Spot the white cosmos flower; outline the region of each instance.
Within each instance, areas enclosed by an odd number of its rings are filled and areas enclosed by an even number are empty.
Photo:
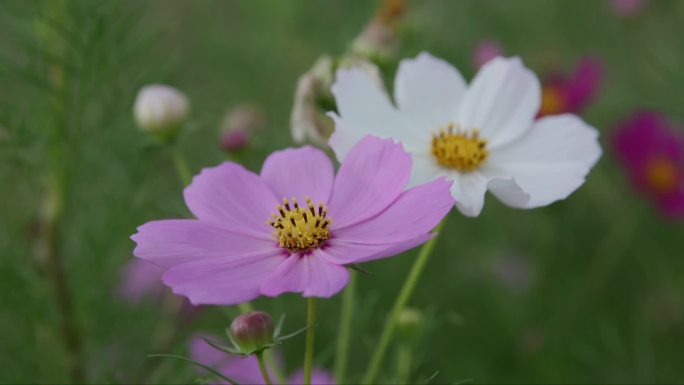
[[[329,143],[341,162],[353,145],[368,134],[400,141],[413,158],[412,186],[443,176],[454,181],[451,191],[459,211],[468,216],[477,216],[482,211],[486,190],[509,206],[519,208],[540,207],[565,198],[583,184],[586,176],[602,153],[598,140],[598,132],[575,115],[565,114],[535,120],[541,101],[540,81],[518,58],[495,58],[482,67],[469,86],[460,73],[448,63],[423,52],[414,59],[402,60],[394,84],[395,107],[385,91],[365,73],[356,69],[339,70],[332,91],[335,96],[339,115],[330,113],[337,125]]]

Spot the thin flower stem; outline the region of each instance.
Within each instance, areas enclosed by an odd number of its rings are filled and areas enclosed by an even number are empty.
[[[374,352],[367,370],[361,383],[370,384],[374,383],[380,369],[385,354],[392,339],[399,316],[405,307],[413,292],[428,260],[431,255],[439,235],[439,233],[422,246],[422,247],[398,296],[395,301],[389,317],[386,322],[379,341]],[[443,226],[444,220],[433,230],[438,233]]]
[[[239,308],[240,313],[245,313],[249,312],[254,311],[254,309],[253,305],[249,302],[245,302],[238,305],[238,310]]]
[[[264,352],[263,351],[256,354],[257,357],[260,370],[263,377],[266,385],[272,385],[272,381],[268,372],[268,369],[264,360],[263,354]]]
[[[345,383],[345,375],[348,359],[348,353],[352,326],[353,314],[355,305],[355,301],[357,281],[357,275],[351,272],[349,283],[342,296],[340,323],[337,342],[336,359],[334,372],[337,383],[341,384]]]
[[[410,384],[410,377],[412,362],[412,350],[410,346],[406,343],[402,343],[399,347],[397,354],[397,384]]]
[[[307,299],[307,321],[306,344],[304,364],[304,385],[311,385],[311,379],[314,347],[315,325],[315,297],[311,297]]]
[[[186,161],[184,157],[176,145],[170,145],[170,149],[171,153],[178,176],[184,186],[188,186],[191,182],[191,174],[188,166]]]

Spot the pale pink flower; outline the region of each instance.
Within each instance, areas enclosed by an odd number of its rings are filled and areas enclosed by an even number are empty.
[[[321,151],[309,146],[275,152],[267,158],[259,175],[231,162],[203,170],[183,192],[188,209],[199,219],[151,221],[141,226],[132,238],[137,244],[134,255],[165,268],[163,281],[178,294],[188,297],[193,304],[235,304],[251,300],[261,295],[276,296],[286,292],[302,293],[306,297],[329,297],[339,292],[348,283],[349,273],[346,265],[392,256],[423,243],[433,236],[430,232],[453,206],[448,183],[443,178],[406,190],[411,172],[412,157],[398,144],[369,135],[351,149],[335,177],[331,160]]]

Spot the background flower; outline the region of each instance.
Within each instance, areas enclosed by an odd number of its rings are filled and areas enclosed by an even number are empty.
[[[662,115],[653,111],[639,111],[630,116],[618,125],[612,137],[613,145],[619,160],[633,183],[642,193],[652,199],[663,214],[672,217],[684,217],[684,136],[680,129],[676,128]]]
[[[550,115],[564,113],[581,113],[586,106],[595,99],[601,82],[603,71],[603,66],[598,58],[592,57],[583,57],[577,65],[572,74],[566,75],[559,73],[550,73],[546,78],[543,85],[542,94],[542,101],[539,113],[539,116]]]

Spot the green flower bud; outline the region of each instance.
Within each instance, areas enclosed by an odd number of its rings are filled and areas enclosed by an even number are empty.
[[[273,321],[270,315],[264,312],[258,311],[253,311],[241,315],[233,320],[228,331],[229,335],[242,354],[251,354],[268,347],[274,343],[274,326]]]
[[[422,329],[424,322],[424,318],[422,314],[419,310],[412,308],[405,308],[400,314],[398,319],[397,326],[398,335],[402,338],[408,339],[413,338],[419,335]]]

